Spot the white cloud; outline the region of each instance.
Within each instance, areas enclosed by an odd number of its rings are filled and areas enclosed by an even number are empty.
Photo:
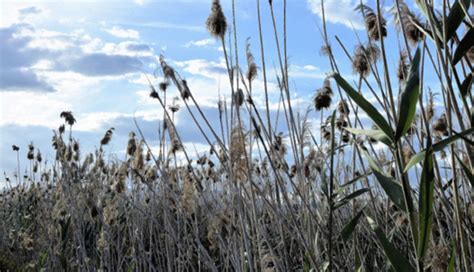
[[[218,79],[221,76],[227,73],[225,61],[222,57],[219,62],[211,61],[204,59],[195,59],[183,61],[175,61],[174,64],[179,67],[181,67],[185,71],[192,74],[214,79]]]
[[[112,54],[128,56],[135,57],[149,57],[154,55],[152,49],[148,45],[135,42],[126,41],[128,42],[112,43],[105,43],[102,49],[98,51],[108,54]]]
[[[151,22],[142,23],[130,22],[126,22],[127,26],[128,25],[139,27],[153,28],[162,29],[174,29],[190,31],[195,32],[205,32],[205,28],[202,26],[190,25],[184,24],[180,24],[175,22],[153,21]]]
[[[53,96],[49,93],[21,92],[2,92],[1,103],[2,109],[0,112],[0,126],[11,124],[15,124],[23,126],[34,125],[45,126],[51,128],[55,128],[59,122],[59,113],[64,110],[70,108],[71,104]],[[52,120],[58,120],[58,122],[52,122]]]
[[[306,65],[302,66],[292,64],[294,65],[290,65],[289,70],[289,77],[292,78],[299,78],[320,79],[324,79],[326,76],[326,74],[320,71],[321,70],[317,67],[312,65]]]
[[[126,29],[115,26],[114,27],[107,29],[103,29],[103,30],[112,35],[119,38],[138,39],[140,38],[139,32],[135,30],[131,29]]]
[[[363,30],[365,26],[364,25],[361,14],[354,10],[360,3],[360,0],[324,0],[325,17],[328,22],[338,24],[342,24],[350,28],[354,27],[354,28],[359,30]],[[311,12],[322,18],[321,0],[308,0],[308,4]],[[365,4],[366,0],[361,1]]]
[[[148,3],[150,1],[146,0],[134,0],[135,3],[141,6],[142,6]]]
[[[187,43],[186,43],[185,47],[189,47],[193,46],[200,47],[204,47],[212,45],[216,44],[215,43],[215,39],[201,39],[203,40],[191,41]]]
[[[61,39],[47,38],[38,38],[33,40],[27,45],[29,48],[36,49],[45,49],[53,51],[60,51],[65,50],[74,46],[73,44],[67,41]]]
[[[306,65],[302,67],[306,70],[313,71],[318,70],[318,67],[316,67],[312,65]]]

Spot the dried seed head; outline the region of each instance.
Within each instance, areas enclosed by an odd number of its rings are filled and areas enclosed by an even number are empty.
[[[20,149],[18,146],[14,145],[12,145],[12,150],[15,151],[19,151]]]
[[[436,134],[440,136],[442,135],[447,136],[448,132],[448,130],[447,132],[448,126],[446,116],[445,114],[442,114],[438,120],[434,123],[432,127]]]
[[[181,79],[181,86],[182,88],[180,89],[181,93],[181,97],[185,100],[189,98],[191,95],[190,89],[189,88],[187,84],[187,81],[183,79],[182,81]]]
[[[60,125],[58,129],[59,134],[63,134],[65,130],[65,126],[64,125]]]
[[[350,140],[350,133],[348,131],[344,130],[342,133],[341,137],[341,141],[345,143],[348,143]]]
[[[296,177],[297,171],[297,166],[293,164],[292,166],[291,164],[290,171],[290,176],[292,179],[295,175]]]
[[[207,156],[203,155],[205,156],[201,156],[196,162],[197,164],[202,166],[202,165],[206,164],[207,160]]]
[[[345,99],[341,99],[338,104],[337,109],[341,115],[346,117],[349,116],[350,111],[346,100]]]
[[[73,159],[74,161],[79,162],[80,160],[80,150],[78,147],[74,152]],[[73,145],[73,150],[75,149]]]
[[[237,92],[235,92],[234,97],[234,102],[238,107],[242,106],[243,103],[245,98],[243,91],[243,90],[239,88]]]
[[[316,111],[320,111],[321,109],[325,109],[329,108],[332,100],[332,97],[330,93],[325,92],[321,89],[319,90],[318,90],[314,98],[314,104]]]
[[[34,147],[33,143],[30,143],[28,147],[29,150],[27,154],[27,159],[29,160],[33,160],[34,158]]]
[[[64,111],[60,113],[60,117],[65,119],[66,123],[71,126],[76,122],[76,120],[73,115],[71,111]]]
[[[173,68],[168,65],[164,59],[164,56],[160,55],[159,60],[160,60],[160,64],[162,68],[163,73],[165,80],[166,81],[168,81],[170,79],[176,78],[175,77],[175,73]]]
[[[144,166],[144,162],[143,147],[144,142],[142,140],[137,146],[135,151],[133,164],[133,168],[138,170],[142,170]]]
[[[150,93],[150,97],[153,98],[158,99],[159,97],[159,95],[153,87]]]
[[[211,12],[206,22],[206,26],[208,30],[211,35],[212,36],[216,38],[223,38],[226,32],[227,26],[226,18],[225,17],[219,0],[213,0],[211,10]]]
[[[379,40],[380,36],[387,37],[386,20],[382,17],[380,17],[381,27],[380,31],[379,32],[378,23],[378,17],[373,10],[369,7],[365,5],[361,4],[355,9],[359,9],[362,14],[364,18],[365,23],[370,39],[375,40]]]
[[[335,124],[338,129],[341,130],[346,127],[348,126],[348,124],[344,117],[339,117],[338,119],[337,117]]]
[[[331,138],[331,132],[325,128],[323,128],[322,132],[323,138],[327,141],[329,141]]]
[[[179,140],[175,138],[176,139],[172,139],[171,143],[171,147],[169,151],[169,153],[173,154],[180,150],[182,150],[182,146]]]
[[[159,83],[159,88],[162,92],[166,92],[167,89],[169,85],[169,81],[164,81]]]
[[[284,142],[284,137],[282,132],[281,132],[276,135],[275,136],[274,142],[273,145],[273,149],[278,152],[281,156],[284,156],[287,152],[287,147],[285,143]]]
[[[109,129],[108,129],[105,134],[100,143],[102,144],[100,145],[107,145],[110,141],[112,137],[114,128],[113,127]]]
[[[402,150],[402,152],[405,162],[408,162],[412,157],[414,155],[412,149],[407,145],[405,145]]]
[[[80,148],[79,144],[75,139],[73,142],[73,150],[74,152],[78,152]]]
[[[329,94],[332,95],[333,93],[331,86],[330,81],[328,77],[326,77],[323,82],[323,86],[322,89],[324,92]]]
[[[363,77],[367,77],[370,72],[370,64],[374,65],[380,56],[380,49],[374,44],[370,44],[366,46],[361,45],[357,47],[354,54],[352,67],[354,72],[357,73]]]
[[[424,36],[423,32],[420,31],[416,25],[422,26],[419,17],[414,14],[410,11],[408,7],[403,1],[399,1],[400,12],[399,13],[396,4],[392,9],[392,13],[394,17],[394,21],[400,32],[403,29],[407,39],[412,46],[416,46],[417,43],[422,40]]]
[[[332,100],[332,96],[333,92],[331,87],[329,78],[325,78],[323,82],[323,86],[318,90],[314,98],[314,105],[316,110],[318,111],[325,108],[329,108],[330,105]]]
[[[149,166],[146,171],[145,174],[146,182],[151,182],[155,180],[156,180],[157,176],[157,170],[156,165],[152,166]]]
[[[247,180],[247,160],[246,140],[247,133],[244,127],[240,124],[235,124],[231,131],[230,147],[229,149],[230,157],[230,161],[232,165],[233,171],[234,171],[236,180],[243,181]]]
[[[135,137],[135,133],[134,132],[130,132],[129,134],[129,138],[127,146],[127,155],[131,157],[134,156],[136,149],[137,149]]]
[[[73,155],[72,146],[70,145],[68,145],[66,151],[65,153],[64,151],[64,155],[63,160],[70,162],[72,159]]]
[[[407,54],[404,50],[403,52],[400,52],[400,56],[398,66],[397,72],[397,76],[400,82],[406,81],[408,73],[409,69],[409,65],[407,61]]]
[[[247,39],[246,52],[247,61],[248,67],[246,75],[246,77],[250,84],[256,77],[257,75],[257,67],[254,60],[254,57],[250,49],[250,46],[249,39]]]
[[[151,161],[152,158],[152,154],[150,150],[148,149],[146,154],[145,159],[147,162]]]
[[[36,158],[37,162],[41,163],[42,161],[42,155],[39,149],[38,148]]]

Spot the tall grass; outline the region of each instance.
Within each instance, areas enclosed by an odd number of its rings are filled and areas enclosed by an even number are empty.
[[[243,63],[237,34],[246,30],[237,28],[235,2],[231,5],[232,14],[225,16],[220,1],[214,0],[206,24],[211,36],[221,41],[231,92],[231,98],[222,98],[218,105],[220,126],[213,126],[195,98],[192,88],[162,56],[160,62],[163,78],[158,87],[150,83],[150,98],[158,101],[163,113],[163,124],[160,128],[159,150],[154,153],[139,127],[129,135],[125,160],[119,160],[106,153],[105,148],[113,139],[113,127],[106,132],[94,154],[83,154],[73,131],[76,120],[71,112],[61,112],[64,123],[54,134],[52,141],[56,156],[53,164],[47,168],[32,143],[28,150],[29,174],[23,178],[20,174],[20,147],[12,146],[18,164],[17,182],[3,191],[0,197],[0,270],[91,271],[275,271],[374,271],[378,269],[401,271],[472,271],[474,255],[474,174],[472,77],[474,57],[473,22],[469,14],[471,1],[437,1],[443,5],[434,7],[429,1],[415,1],[423,12],[419,16],[400,0],[394,0],[391,12],[395,20],[387,20],[379,0],[372,7],[361,5],[358,9],[366,25],[367,34],[352,56],[338,36],[333,38],[327,29],[324,4],[322,0],[322,52],[327,56],[332,71],[314,96],[314,107],[302,112],[295,110],[291,97],[287,41],[287,1],[254,1],[258,19],[260,59],[254,58],[248,41]],[[273,35],[280,97],[279,106],[286,131],[280,134],[276,121],[270,114],[266,45],[262,35]],[[209,145],[209,152],[201,155],[186,149],[174,121],[175,112],[185,110]],[[385,38],[396,34],[400,45],[400,62],[397,74],[391,73]],[[355,87],[340,72],[340,65],[351,66],[357,78]],[[433,72],[441,89],[433,91],[426,86],[427,71]],[[173,86],[179,91],[182,108],[165,96]],[[258,107],[253,95],[263,91],[265,100]],[[257,77],[263,78],[264,90],[257,89],[252,84]],[[270,22],[262,21],[261,11],[269,7]],[[311,126],[312,115],[321,119],[320,127]],[[386,25],[393,22],[399,31],[393,34]],[[346,53],[347,59],[336,59],[335,51]],[[434,96],[443,99],[442,107],[435,107]],[[272,33],[263,33],[265,22],[274,29]],[[283,9],[283,18],[276,18],[275,9]],[[365,99],[368,92],[374,97],[376,104]]]

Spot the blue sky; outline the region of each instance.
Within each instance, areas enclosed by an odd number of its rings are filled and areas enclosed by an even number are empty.
[[[135,130],[133,119],[134,115],[150,143],[156,144],[157,130],[162,114],[157,102],[150,99],[145,74],[149,74],[154,82],[159,82],[160,78],[153,79],[160,54],[186,78],[193,93],[213,121],[217,122],[217,93],[227,97],[230,92],[220,43],[209,36],[204,26],[212,0],[104,1],[2,1],[0,3],[0,74],[1,102],[0,117],[0,170],[11,176],[16,168],[16,159],[10,145],[15,144],[21,147],[22,171],[26,166],[27,145],[32,141],[50,162],[53,154],[50,142],[52,133],[63,122],[59,117],[60,111],[71,110],[78,121],[73,128],[75,137],[79,139],[84,152],[91,152],[109,127],[116,127],[112,143],[107,149],[121,158],[130,131]],[[327,59],[319,53],[322,43],[320,31],[321,21],[318,0],[288,0],[288,52],[290,65],[290,85],[295,104],[302,112],[310,105],[312,96],[330,70]],[[347,59],[333,37],[338,35],[350,52],[357,45],[357,34],[365,41],[364,27],[360,15],[353,10],[360,0],[325,0],[331,42],[336,49],[336,57],[347,79],[354,80]],[[236,1],[239,59],[244,62],[246,38],[250,38],[251,47],[260,68],[259,44],[255,0]],[[278,65],[267,0],[261,0],[264,31],[272,107],[276,111],[278,99],[274,67]],[[181,110],[176,117],[176,122],[188,147],[200,151],[208,151],[207,147],[185,111]],[[387,46],[395,53],[390,57],[391,69],[396,70],[398,46],[394,29],[390,29]],[[261,73],[254,84],[255,100],[261,104],[263,100],[263,84]],[[223,0],[222,5],[230,23],[231,16],[231,0]],[[273,0],[278,21],[282,18],[281,0]],[[169,97],[176,96],[176,90],[170,90]]]

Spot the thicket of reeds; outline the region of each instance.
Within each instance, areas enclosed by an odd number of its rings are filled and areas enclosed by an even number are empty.
[[[231,14],[224,14],[220,1],[214,0],[206,24],[209,33],[222,44],[232,96],[221,99],[218,106],[220,126],[212,126],[193,95],[193,88],[163,56],[160,61],[162,81],[156,87],[150,81],[150,98],[158,101],[163,111],[158,152],[153,153],[139,126],[130,135],[126,148],[126,160],[121,160],[106,153],[105,148],[113,139],[114,128],[107,131],[93,154],[83,154],[74,133],[75,118],[70,111],[60,113],[64,121],[51,140],[57,158],[47,165],[33,144],[27,148],[14,146],[11,156],[28,156],[28,173],[5,178],[9,185],[0,195],[0,271],[349,271],[471,271],[474,264],[474,153],[473,144],[474,102],[471,90],[474,58],[474,34],[471,1],[440,0],[435,2],[418,0],[419,15],[401,0],[395,0],[388,14],[377,0],[371,6],[362,5],[356,10],[365,21],[366,33],[353,53],[327,31],[323,0],[321,29],[322,49],[332,67],[322,85],[315,91],[313,106],[303,113],[295,110],[289,76],[286,21],[287,1],[255,1],[259,31],[258,43],[241,48],[237,37],[246,30],[239,29],[235,19],[235,2],[231,2]],[[177,111],[188,111],[194,124],[209,144],[209,151],[203,154],[185,149],[173,118]],[[270,58],[275,62],[280,97],[281,119],[287,131],[276,131],[276,121],[270,115],[267,83],[271,77],[267,63]],[[389,71],[388,54],[400,54],[399,70],[394,74]],[[262,35],[272,36],[277,56],[268,56]],[[396,35],[400,52],[387,52],[385,38]],[[338,71],[342,65],[352,67],[357,80],[350,82]],[[425,86],[426,70],[439,85],[439,90]],[[256,92],[265,94],[266,100],[258,106],[252,98]],[[171,87],[180,92],[179,102],[166,96]],[[260,21],[263,8],[271,10],[270,22]],[[264,83],[264,89],[255,89],[252,84],[258,76]],[[273,33],[262,33],[262,24],[271,24]],[[335,51],[345,52],[347,59],[334,59]],[[389,32],[388,24],[396,25],[397,32]],[[282,18],[277,18],[275,9],[282,9]],[[310,118],[322,120],[315,127]],[[255,58],[251,50],[258,50],[260,58]],[[375,99],[369,103],[367,93]]]

